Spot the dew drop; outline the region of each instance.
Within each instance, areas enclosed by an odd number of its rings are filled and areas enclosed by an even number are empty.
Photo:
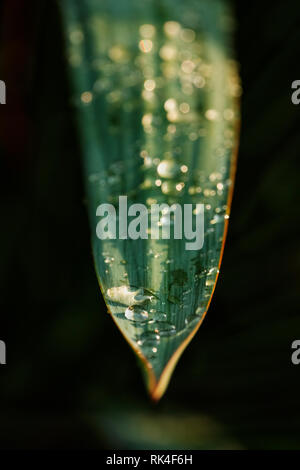
[[[150,309],[149,312],[156,322],[157,321],[162,322],[167,321],[167,315],[165,313],[158,311],[155,309]]]
[[[187,173],[188,171],[188,167],[186,165],[182,165],[181,168],[180,167],[182,173]]]
[[[217,120],[217,119],[219,115],[218,111],[213,109],[210,109],[206,111],[205,116],[208,120],[213,121]]]
[[[178,33],[179,35],[181,29],[181,25],[177,22],[173,21],[169,21],[164,24],[164,31],[167,36],[172,38],[178,36]]]
[[[136,322],[143,322],[148,320],[148,312],[141,307],[137,305],[132,305],[127,308],[125,312],[125,316],[128,320]]]
[[[189,315],[185,320],[185,323],[187,326],[193,322],[198,321],[199,321],[199,315],[194,314],[194,315],[193,314]]]
[[[151,40],[149,39],[144,39],[139,42],[139,46],[140,50],[144,53],[148,53],[152,50],[153,46],[153,44]]]
[[[86,91],[81,94],[81,99],[82,103],[86,104],[90,104],[91,103],[93,98],[93,94],[89,91]]]
[[[160,49],[159,54],[162,59],[166,61],[170,61],[176,58],[177,53],[177,49],[172,45],[170,44],[166,44]]]
[[[152,342],[153,346],[155,344],[153,343],[158,344],[160,341],[160,335],[155,332],[151,331],[147,331],[141,335],[140,338],[143,344],[147,342],[148,343]]]
[[[193,42],[196,36],[194,31],[190,29],[183,29],[181,32],[181,39],[185,42],[189,43]]]
[[[198,306],[195,312],[195,315],[198,316],[202,316],[205,311],[205,308],[199,306],[199,308]]]
[[[147,39],[152,38],[155,34],[155,26],[151,24],[142,24],[139,29],[140,35]]]
[[[151,325],[152,328],[154,332],[158,334],[161,337],[167,337],[176,334],[176,329],[175,325],[165,322],[154,321]]]
[[[164,181],[166,182],[162,183],[161,190],[163,194],[170,195],[174,195],[178,194],[178,190],[176,187],[176,183],[174,184],[173,182],[169,181]]]
[[[181,68],[184,73],[188,74],[192,73],[195,67],[195,64],[190,60],[186,60],[181,64]]]
[[[177,108],[177,103],[175,99],[171,98],[169,98],[169,99],[165,101],[164,106],[165,111],[170,112],[175,111]]]

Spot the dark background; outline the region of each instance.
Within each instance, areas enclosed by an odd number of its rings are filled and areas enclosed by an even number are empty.
[[[24,448],[187,449],[238,448],[263,449],[300,448],[299,403],[300,367],[291,364],[291,342],[300,338],[299,297],[299,188],[300,108],[291,104],[291,82],[299,78],[300,28],[300,2],[235,1],[238,23],[236,44],[243,84],[241,141],[237,177],[228,237],[219,281],[209,312],[201,329],[179,362],[166,395],[158,405],[152,405],[147,397],[134,355],[106,313],[94,272],[80,167],[80,153],[63,53],[63,43],[59,13],[54,1],[4,0],[0,8],[0,78],[7,84],[7,104],[0,108],[1,201],[0,264],[1,292],[0,338],[7,343],[7,366],[0,366],[0,448]]]

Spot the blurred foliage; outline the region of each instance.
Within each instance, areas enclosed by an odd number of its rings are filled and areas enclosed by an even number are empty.
[[[89,230],[81,178],[80,155],[63,55],[61,27],[55,2],[48,0],[32,1],[31,8],[22,0],[13,8],[15,0],[2,4],[1,47],[1,79],[6,80],[9,92],[7,105],[0,110],[1,198],[1,305],[0,338],[7,343],[7,366],[0,366],[0,440],[2,448],[206,448],[300,448],[299,369],[291,364],[291,342],[300,337],[299,302],[299,197],[297,167],[299,143],[299,109],[291,103],[290,83],[297,78],[300,7],[296,2],[289,0],[283,3],[237,2],[238,31],[236,39],[244,88],[241,144],[237,179],[228,238],[221,273],[210,311],[201,329],[178,365],[167,394],[156,407],[149,402],[134,363],[134,356],[109,317],[99,291],[92,261]]]

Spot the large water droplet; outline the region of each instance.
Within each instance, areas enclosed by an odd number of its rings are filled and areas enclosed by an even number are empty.
[[[137,305],[132,305],[127,308],[125,312],[125,317],[129,320],[136,322],[143,322],[148,320],[148,312],[141,307]]]

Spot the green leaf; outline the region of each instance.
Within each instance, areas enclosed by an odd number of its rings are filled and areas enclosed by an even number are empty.
[[[150,394],[155,401],[164,393],[178,359],[202,323],[212,297],[219,271],[230,210],[238,135],[239,112],[238,101],[241,91],[238,74],[231,47],[233,24],[232,14],[226,3],[216,0],[181,1],[167,0],[140,2],[136,0],[104,1],[82,0],[80,4],[67,0],[62,3],[67,42],[67,56],[75,92],[74,98],[79,124],[95,265],[100,287],[112,318],[143,364]],[[118,208],[119,196],[128,196],[128,204],[143,203],[149,210],[152,204],[194,204],[204,204],[204,244],[201,250],[187,250],[185,239],[172,239],[149,239],[99,240],[95,232],[99,219],[95,211],[100,204],[109,203]],[[168,223],[167,217],[160,217],[161,226]]]

